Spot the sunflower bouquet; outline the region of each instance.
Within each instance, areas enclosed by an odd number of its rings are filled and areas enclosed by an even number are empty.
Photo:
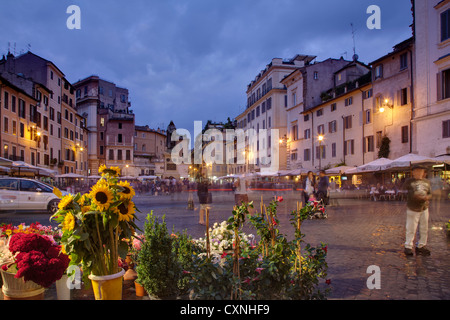
[[[58,210],[51,218],[58,222],[62,231],[61,242],[63,249],[69,256],[71,260],[70,265],[81,265],[84,279],[91,274],[97,276],[111,275],[120,272],[118,262],[120,257],[124,259],[128,251],[127,239],[131,238],[137,228],[134,221],[136,209],[132,199],[135,194],[133,187],[126,181],[119,181],[120,169],[116,167],[107,168],[104,164],[98,169],[102,176],[92,188],[89,193],[73,195],[69,194],[63,197],[58,189],[54,188],[54,193],[61,198],[58,206]]]

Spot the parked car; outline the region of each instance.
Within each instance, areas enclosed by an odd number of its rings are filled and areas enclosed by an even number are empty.
[[[60,199],[53,193],[53,187],[45,183],[32,179],[8,177],[6,178],[0,178],[0,211],[6,210],[23,211],[44,211],[52,214],[58,210],[58,204]],[[67,194],[65,191],[63,194]]]

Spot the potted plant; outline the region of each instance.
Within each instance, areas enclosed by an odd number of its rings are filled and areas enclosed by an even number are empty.
[[[107,168],[103,165],[98,169],[102,176],[87,194],[68,195],[61,197],[61,192],[55,188],[53,192],[61,198],[57,211],[51,218],[60,223],[60,227],[62,231],[61,243],[71,259],[70,265],[81,265],[83,273],[83,279],[86,284],[90,278],[96,300],[120,300],[122,296],[122,283],[124,270],[118,266],[119,258],[125,258],[128,251],[127,239],[130,239],[137,228],[135,224],[135,213],[136,209],[132,199],[135,193],[133,189],[128,182],[119,181],[120,169],[116,167]]]
[[[52,235],[46,233],[51,233],[51,229],[41,228],[40,224],[32,224],[29,228],[22,224],[16,227],[11,225],[3,226],[0,230],[0,261],[2,280],[2,290],[6,299],[43,299],[44,290],[63,276],[69,264],[69,257],[62,252],[61,246],[56,243]]]
[[[138,276],[138,281],[145,289],[151,298],[156,299],[164,299],[171,298],[177,295],[178,288],[177,285],[181,272],[181,267],[178,261],[176,253],[173,249],[174,238],[169,233],[165,221],[165,216],[161,221],[151,213],[147,217],[144,230],[145,240],[142,245],[138,255],[138,263],[136,268]]]

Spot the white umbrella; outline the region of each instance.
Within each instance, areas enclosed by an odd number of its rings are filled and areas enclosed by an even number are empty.
[[[99,179],[102,177],[98,175],[91,175],[86,178],[91,179]]]
[[[346,166],[340,166],[332,168],[331,168],[324,171],[328,174],[335,174],[339,175],[344,173],[347,170],[355,168],[356,167]]]
[[[382,167],[387,165],[391,163],[393,161],[392,160],[385,158],[380,158],[373,161],[363,165],[357,167],[357,172],[364,172],[377,171],[381,170]]]
[[[445,163],[450,164],[450,155],[440,155],[442,156],[438,156],[434,158],[433,158],[436,162],[441,163]]]
[[[344,171],[344,174],[353,174],[357,173],[357,167],[351,167],[351,168]]]
[[[85,178],[85,176],[79,174],[73,173],[69,173],[65,174],[55,176],[58,178]]]
[[[420,163],[425,163],[430,162],[435,164],[436,160],[430,157],[421,156],[419,155],[410,153],[400,157],[385,165],[383,165],[381,169],[384,170],[392,168],[398,168],[409,167],[413,164]]]

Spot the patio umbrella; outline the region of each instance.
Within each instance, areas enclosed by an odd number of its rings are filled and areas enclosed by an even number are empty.
[[[58,178],[85,178],[85,176],[79,174],[73,173],[69,173],[65,174],[55,176]]]
[[[381,169],[384,170],[394,168],[402,168],[409,167],[413,164],[422,163],[434,163],[437,161],[436,160],[430,157],[421,156],[419,155],[410,153],[400,157],[385,165],[383,165]]]
[[[21,171],[24,172],[30,172],[37,173],[39,172],[39,168],[23,161],[13,161],[11,166],[14,170],[18,170],[19,176]]]
[[[442,155],[438,156],[432,159],[436,160],[437,163],[443,163],[450,164],[450,155]]]
[[[387,165],[391,163],[393,161],[392,160],[385,158],[380,158],[373,161],[363,165],[357,167],[357,172],[366,172],[377,171],[381,170],[382,167]]]
[[[347,170],[355,168],[356,167],[346,166],[340,166],[332,168],[331,168],[324,171],[328,174],[334,174],[339,175],[343,174]]]
[[[92,175],[87,177],[89,179],[99,179],[102,177],[98,175]]]

